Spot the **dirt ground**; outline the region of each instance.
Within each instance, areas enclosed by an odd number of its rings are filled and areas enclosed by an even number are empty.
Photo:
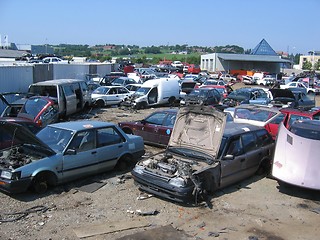
[[[246,180],[217,192],[209,199],[208,203],[196,207],[181,205],[141,193],[135,185],[129,171],[122,172],[113,171],[73,182],[52,189],[46,194],[38,195],[31,192],[10,196],[0,192],[1,205],[0,212],[0,239],[12,240],[21,239],[42,239],[63,240],[84,239],[88,240],[113,239],[133,240],[143,239],[147,240],[168,239],[189,239],[268,240],[313,240],[319,238],[320,228],[319,222],[320,216],[320,192],[288,186],[280,186],[276,180],[259,176],[254,176]],[[100,110],[96,109],[85,115],[78,117],[115,122],[130,120],[139,120],[156,109],[150,109],[140,110],[136,112],[114,108],[106,108]],[[146,157],[163,149],[145,145]]]

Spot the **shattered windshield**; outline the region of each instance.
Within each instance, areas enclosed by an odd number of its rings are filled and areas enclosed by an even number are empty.
[[[63,152],[63,151],[69,142],[72,137],[74,133],[70,130],[62,129],[54,127],[48,126],[40,131],[37,135],[37,137],[47,144],[48,146],[54,150],[59,153]]]

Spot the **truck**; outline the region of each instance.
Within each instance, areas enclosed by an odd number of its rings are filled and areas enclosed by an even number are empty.
[[[148,80],[142,84],[142,86],[129,98],[121,105],[126,106],[130,106],[135,109],[147,108],[148,107],[165,104],[169,104],[171,105],[178,101],[180,96],[180,87],[178,79],[168,78],[158,78],[154,79]]]

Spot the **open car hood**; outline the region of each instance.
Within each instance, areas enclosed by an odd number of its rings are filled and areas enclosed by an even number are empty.
[[[220,146],[226,122],[226,113],[220,111],[210,106],[192,106],[180,108],[177,115],[175,124],[169,141],[168,148],[173,147],[180,147],[192,149],[204,152],[210,155],[214,158],[216,157]]]
[[[2,121],[0,119],[0,133],[2,136],[6,136],[6,139],[11,141],[10,142],[13,144],[25,144],[36,145],[48,150],[49,151],[53,153],[55,152],[49,147],[49,146],[44,143],[26,128],[20,125],[15,123]]]

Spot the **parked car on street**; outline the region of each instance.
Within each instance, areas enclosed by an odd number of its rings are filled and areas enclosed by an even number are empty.
[[[145,143],[153,145],[167,146],[175,121],[178,109],[167,109],[163,110],[156,111],[151,114],[145,118],[139,121],[123,122],[117,123],[125,133],[130,134],[138,135],[143,137]]]
[[[122,86],[101,86],[94,90],[91,95],[92,97],[93,105],[100,107],[102,107],[114,105],[118,105],[131,95],[132,95],[129,90]]]
[[[253,175],[259,171],[267,171],[270,169],[272,156],[274,149],[274,143],[271,137],[265,129],[248,124],[226,123],[226,117],[225,113],[208,106],[196,107],[186,107],[179,110],[170,140],[168,146],[165,151],[152,156],[152,157],[139,161],[131,172],[135,182],[141,190],[172,201],[183,202],[197,202],[203,198],[219,189],[238,182]]]
[[[10,193],[17,193],[26,191],[31,188],[38,193],[43,193],[47,191],[49,187],[79,178],[113,169],[116,167],[123,168],[133,163],[133,160],[140,158],[144,153],[144,147],[143,140],[140,136],[128,135],[123,132],[118,126],[112,123],[95,121],[75,121],[73,122],[65,122],[48,125],[35,135],[21,126],[8,122],[0,125],[0,132],[5,132],[10,136],[12,141],[18,143],[14,146],[7,148],[1,150],[0,159],[0,190]]]

